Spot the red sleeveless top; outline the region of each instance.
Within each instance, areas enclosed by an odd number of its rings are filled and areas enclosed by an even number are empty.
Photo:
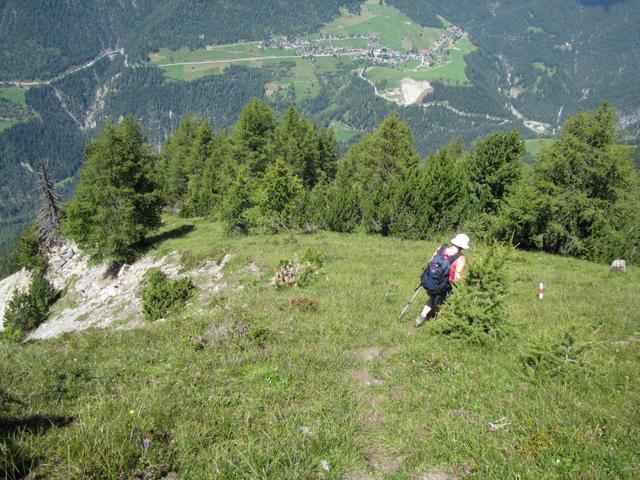
[[[449,282],[452,283],[455,281],[455,274],[456,268],[458,263],[462,257],[461,255],[451,264],[449,274]],[[445,249],[443,256],[448,259],[454,255],[459,251],[457,247],[451,246]]]

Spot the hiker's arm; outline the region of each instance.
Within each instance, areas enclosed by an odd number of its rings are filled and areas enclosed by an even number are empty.
[[[455,282],[459,281],[462,277],[463,272],[466,266],[466,258],[462,255],[456,263],[456,266],[454,274],[454,280]]]

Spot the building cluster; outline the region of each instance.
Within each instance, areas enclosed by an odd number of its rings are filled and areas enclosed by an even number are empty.
[[[435,65],[446,63],[450,61],[450,50],[456,42],[467,34],[460,28],[450,24],[443,35],[430,47],[422,50],[412,49],[403,53],[382,45],[378,33],[372,32],[362,35],[353,34],[347,38],[335,35],[323,35],[317,40],[311,40],[291,38],[286,37],[271,39],[260,44],[260,49],[275,48],[294,50],[296,54],[304,58],[309,58],[319,56],[332,56],[336,58],[343,56],[351,56],[357,61],[377,65],[397,66],[414,61],[420,62],[416,69],[429,68]],[[349,39],[367,39],[367,47],[357,47],[349,45],[342,46],[336,43]]]

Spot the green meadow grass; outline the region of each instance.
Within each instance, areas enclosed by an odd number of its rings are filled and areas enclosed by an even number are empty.
[[[22,345],[0,342],[0,421],[6,434],[0,441],[0,468],[11,466],[36,478],[157,478],[174,470],[182,480],[216,478],[359,478],[368,473],[377,478],[413,479],[426,472],[447,472],[475,479],[636,478],[640,475],[637,443],[640,430],[640,271],[632,266],[627,274],[609,274],[608,266],[537,253],[515,252],[508,265],[510,334],[502,342],[476,348],[411,326],[420,308],[419,300],[401,322],[396,318],[415,287],[422,266],[437,244],[357,234],[318,233],[228,237],[218,223],[169,217],[164,231],[192,224],[192,232],[157,243],[149,253],[158,257],[176,251],[188,257],[190,267],[230,252],[235,255],[223,269],[227,287],[219,293],[200,292],[177,315],[132,331],[94,330]],[[306,288],[277,289],[268,284],[282,260],[300,258],[309,247],[326,255],[322,273]],[[559,343],[569,332],[576,341],[557,366],[533,371],[522,360],[540,345]],[[479,245],[469,252],[469,269],[484,248]],[[537,283],[545,282],[545,299],[536,298]],[[317,309],[300,310],[302,300],[312,300]],[[488,431],[489,422],[507,424],[495,432]],[[246,266],[252,261],[261,269],[257,277]],[[153,441],[146,454],[141,445],[145,436]],[[194,347],[193,338],[203,339],[204,348]],[[331,466],[327,473],[319,464],[324,460]]]
[[[415,47],[419,49],[427,48],[435,42],[444,31],[440,29],[423,27],[413,21],[399,10],[390,6],[382,5],[375,1],[369,1],[363,4],[359,16],[346,13],[324,27],[321,32],[327,35],[335,35],[346,36],[351,34],[360,35],[365,35],[370,32],[377,32],[380,36],[382,43],[398,51],[405,51]]]
[[[18,104],[26,105],[26,98],[25,98],[28,88],[20,87],[4,87],[0,89],[0,97],[4,98]]]
[[[16,121],[8,120],[0,120],[0,132],[1,132],[7,129],[16,123],[18,123]]]
[[[384,85],[388,89],[398,88],[402,79],[408,77],[418,80],[436,80],[451,84],[457,84],[463,86],[471,86],[470,82],[465,72],[466,64],[463,56],[471,52],[475,48],[467,38],[461,38],[450,51],[451,59],[449,63],[431,68],[427,70],[412,71],[410,67],[402,68],[397,68],[382,66],[375,66],[367,68],[366,72],[366,76],[377,85]]]
[[[359,133],[359,131],[342,122],[336,121],[332,121],[330,126],[334,131],[338,140],[342,142],[351,140],[355,136]]]
[[[525,140],[525,146],[526,152],[534,158],[536,158],[539,152],[544,146],[549,144],[553,142],[553,139],[547,138],[542,138],[540,139],[529,139]]]

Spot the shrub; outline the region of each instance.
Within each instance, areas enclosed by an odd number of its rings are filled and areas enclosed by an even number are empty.
[[[44,269],[38,267],[33,273],[31,284],[28,291],[24,293],[16,291],[7,306],[4,317],[5,337],[17,340],[21,339],[30,331],[36,328],[47,319],[50,305],[57,299],[58,293],[49,282],[46,278]]]
[[[166,275],[159,268],[152,268],[145,273],[144,284],[142,293],[143,307],[143,313],[145,320],[154,321],[167,315],[179,311],[184,305],[186,301],[193,293],[195,287],[189,277],[184,277],[173,280],[169,280]]]
[[[564,330],[558,335],[554,337],[547,335],[542,336],[532,341],[525,351],[519,358],[520,363],[530,372],[537,374],[547,373],[548,374],[559,374],[573,368],[583,366],[587,363],[584,359],[584,354],[588,349],[591,342],[578,342],[576,332],[572,327]]]
[[[507,321],[505,310],[504,298],[506,294],[506,280],[504,270],[504,266],[509,256],[509,248],[496,244],[492,244],[483,256],[468,267],[468,275],[466,280],[454,286],[454,291],[447,301],[437,321],[431,324],[431,330],[436,333],[464,340],[474,344],[484,344],[491,340],[501,339],[505,332]]]
[[[324,264],[325,259],[325,255],[321,252],[313,247],[310,247],[305,250],[301,260],[303,264],[308,263],[314,265],[318,268],[322,268]]]

